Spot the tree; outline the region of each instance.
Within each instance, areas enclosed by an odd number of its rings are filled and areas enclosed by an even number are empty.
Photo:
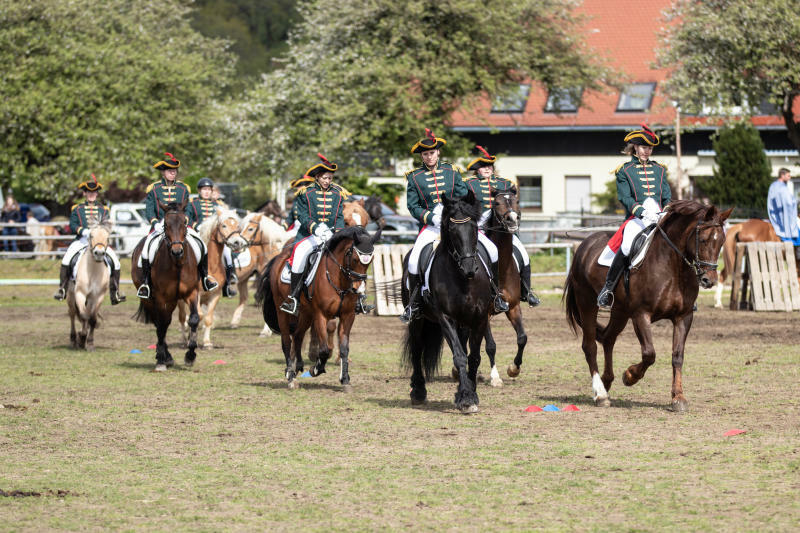
[[[177,0],[110,0],[101,4],[92,0],[43,0],[35,2],[0,0],[0,138],[0,184],[26,196],[64,201],[75,191],[76,184],[94,172],[101,182],[117,181],[124,186],[140,175],[156,176],[150,165],[167,150],[182,160],[185,175],[200,172],[220,161],[214,145],[219,134],[212,129],[211,107],[228,81],[234,62],[223,41],[206,38],[190,28],[187,9]]]
[[[506,95],[523,80],[534,79],[549,87],[576,87],[598,90],[607,72],[583,46],[579,20],[572,11],[572,0],[541,2],[534,0],[451,0],[446,2],[375,0],[354,3],[331,0],[308,0],[298,7],[301,19],[291,35],[284,68],[270,73],[239,102],[219,115],[230,129],[228,153],[243,153],[250,166],[235,169],[241,176],[256,175],[285,178],[298,175],[313,161],[318,150],[353,169],[365,151],[380,156],[408,157],[410,144],[421,136],[425,126],[444,136],[446,124],[456,109],[474,104],[481,95]],[[447,132],[448,141],[455,141],[452,132]]]
[[[738,121],[720,128],[712,138],[716,165],[713,171],[713,176],[702,183],[701,187],[712,203],[719,206],[735,206],[743,210],[754,209],[764,211],[769,187],[772,181],[770,163],[764,151],[764,145],[756,128],[748,121]]]
[[[800,103],[800,28],[800,14],[795,0],[678,0],[668,14],[668,27],[663,36],[664,48],[660,51],[659,62],[661,66],[673,69],[665,89],[681,106],[684,111],[697,112],[711,108],[723,114],[734,107],[743,107],[745,114],[751,113],[766,101],[776,105],[784,119],[790,140],[800,149],[800,115],[795,114]]]

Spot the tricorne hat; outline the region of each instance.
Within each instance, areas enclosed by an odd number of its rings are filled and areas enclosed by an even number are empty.
[[[158,170],[177,169],[180,165],[180,161],[176,159],[174,155],[168,152],[163,153],[166,157],[162,160],[154,164],[153,167]]]
[[[308,177],[315,178],[319,174],[325,171],[335,172],[338,168],[337,164],[330,162],[325,156],[318,152],[318,157],[320,158],[321,162],[313,166],[306,171],[304,177]]]
[[[425,128],[426,136],[415,144],[411,149],[411,154],[418,153],[429,150],[437,149],[446,144],[446,139],[436,137],[430,129]]]
[[[625,136],[624,141],[637,145],[648,146],[654,146],[658,145],[660,141],[658,136],[644,123],[641,123],[642,129],[630,132]]]
[[[308,185],[314,182],[314,178],[308,175],[304,175],[301,177],[291,181],[289,185],[292,189],[299,188],[303,186]]]
[[[82,182],[78,185],[78,189],[93,192],[99,191],[103,186],[97,180],[94,174],[91,174],[91,181],[87,180]]]
[[[483,147],[479,145],[476,145],[477,150],[481,152],[483,156],[477,158],[468,164],[467,171],[477,170],[479,168],[486,166],[490,166],[495,164],[497,157],[490,155],[488,151]]]

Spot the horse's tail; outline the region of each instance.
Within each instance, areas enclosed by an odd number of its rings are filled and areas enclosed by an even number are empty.
[[[565,282],[562,298],[562,303],[565,307],[567,323],[577,336],[579,326],[582,327],[580,320],[580,315],[575,292],[575,279],[577,270],[580,265],[579,254],[576,252]]]
[[[404,367],[408,370],[412,368],[414,353],[421,353],[423,369],[427,380],[431,379],[436,373],[440,365],[443,341],[442,327],[437,323],[422,319],[421,324],[412,326],[407,329],[403,340],[402,359]],[[412,328],[415,333],[412,335]]]
[[[136,313],[134,314],[133,319],[139,322],[146,324],[154,324],[153,318],[148,308],[144,304],[145,300],[140,300],[139,307]]]
[[[257,288],[255,298],[257,305],[262,307],[262,312],[265,323],[269,326],[272,331],[278,333],[280,330],[278,320],[277,310],[274,303],[271,285],[271,273],[274,263],[278,256],[271,259],[258,279]]]
[[[730,227],[726,233],[725,237],[725,241],[723,245],[723,268],[720,274],[720,282],[724,282],[732,272],[734,267],[734,256],[737,243],[739,239],[739,234],[743,228],[743,224],[737,224]]]

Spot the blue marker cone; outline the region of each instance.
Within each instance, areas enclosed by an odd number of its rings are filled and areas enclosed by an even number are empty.
[[[312,377],[309,371],[305,371],[299,376],[302,378],[308,378]]]
[[[554,405],[550,404],[547,404],[549,405],[544,406],[542,410],[548,412],[558,412],[559,410],[559,408]]]
[[[141,350],[137,349],[133,349],[128,353],[135,354],[141,354],[142,352]]]

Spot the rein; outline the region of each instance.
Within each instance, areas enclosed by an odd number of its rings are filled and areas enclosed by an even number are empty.
[[[519,228],[519,223],[514,230],[509,229],[507,225],[497,212],[495,211],[494,206],[499,204],[495,201],[497,197],[501,196],[507,198],[514,196],[506,192],[496,195],[492,200],[492,217],[497,224],[497,225],[488,226],[490,225],[483,226],[485,230],[495,231],[499,233],[507,233],[512,234],[516,233]],[[513,211],[512,210],[509,205],[509,211]]]
[[[362,253],[356,249],[354,242],[348,249],[344,256],[348,266],[344,266],[337,261],[332,250],[329,249],[326,243],[323,253],[327,255],[339,268],[341,273],[345,275],[350,282],[350,286],[346,289],[342,289],[337,286],[332,279],[326,262],[326,276],[329,283],[339,296],[340,300],[335,316],[338,316],[341,310],[345,296],[349,294],[357,294],[357,290],[353,285],[354,282],[366,282],[368,276],[354,271],[349,267],[352,257],[354,248],[360,254]],[[369,254],[371,262],[373,254]]]
[[[694,229],[695,243],[695,257],[691,260],[686,256],[685,252],[681,252],[678,248],[669,238],[666,233],[662,228],[660,224],[655,225],[667,243],[683,260],[694,272],[698,279],[704,274],[709,271],[716,271],[718,267],[717,262],[710,262],[701,260],[699,256],[699,231],[702,226],[723,226],[719,223],[715,224],[699,221]]]

